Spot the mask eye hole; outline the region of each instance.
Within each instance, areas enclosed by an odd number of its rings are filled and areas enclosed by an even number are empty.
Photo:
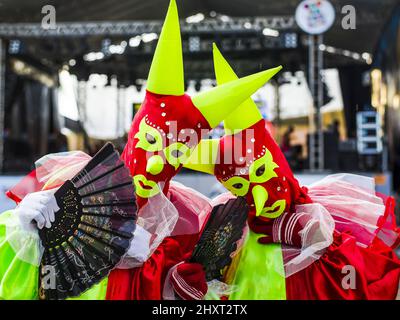
[[[146,132],[145,137],[148,143],[153,144],[157,143],[156,142],[156,138],[150,134],[148,132],[147,134]]]
[[[272,155],[269,150],[265,150],[265,154],[261,157],[252,163],[249,168],[249,173],[250,181],[254,183],[263,183],[273,178],[278,176],[274,169],[279,167],[273,160]]]
[[[256,171],[256,176],[259,177],[263,175],[265,171],[265,164],[262,164]]]
[[[244,186],[243,185],[242,183],[236,183],[231,186],[234,187],[236,189],[240,189]]]
[[[174,149],[171,153],[171,157],[172,155],[174,158],[178,158],[182,156],[184,153],[181,151],[177,149],[175,151]]]
[[[223,182],[223,185],[236,196],[245,196],[249,190],[250,182],[246,179],[242,177],[238,176],[234,176],[229,179],[228,180]]]

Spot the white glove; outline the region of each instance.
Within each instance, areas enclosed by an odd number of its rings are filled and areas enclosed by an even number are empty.
[[[56,200],[54,196],[56,189],[52,189],[50,190],[42,191],[29,194],[23,199],[14,212],[18,217],[22,226],[26,230],[34,230],[35,228],[34,222],[36,222],[37,228],[42,229],[45,225],[46,229],[51,227],[51,223],[55,221],[55,212],[60,209],[57,204]]]
[[[128,250],[126,255],[130,257],[132,257],[138,260],[143,262],[148,258],[150,251],[150,242],[151,234],[139,225],[136,225],[136,228],[134,232],[134,237],[131,242]]]
[[[134,237],[131,241],[129,249],[124,257],[117,266],[118,269],[128,269],[132,268],[139,267],[146,261],[150,254],[150,245],[151,233],[150,233],[140,226],[136,224],[136,228],[134,232]]]

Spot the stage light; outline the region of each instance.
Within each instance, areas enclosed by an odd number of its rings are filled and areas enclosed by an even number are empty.
[[[245,29],[251,29],[252,28],[252,24],[249,22],[245,22],[243,26],[244,26]]]
[[[274,29],[268,28],[264,28],[262,32],[264,36],[277,37],[279,36],[279,31]]]
[[[70,59],[68,63],[70,67],[71,66],[75,66],[76,64],[76,60],[74,59]]]
[[[201,13],[197,13],[197,14],[187,17],[186,20],[187,23],[198,23],[204,20],[205,17],[204,14]]]
[[[295,33],[286,33],[284,36],[284,42],[285,48],[296,48],[298,43],[297,40],[297,34]]]
[[[220,15],[219,17],[222,22],[229,22],[231,19],[229,16],[225,15]]]
[[[141,36],[136,36],[129,39],[129,46],[132,47],[138,47],[140,45],[142,38],[141,40]]]
[[[125,50],[125,47],[120,45],[110,45],[109,48],[109,53],[112,54],[123,54]]]
[[[335,53],[336,52],[335,48],[330,46],[326,46],[326,51],[329,53]]]
[[[88,62],[92,62],[94,61],[103,59],[105,55],[104,54],[103,52],[91,52],[83,56],[83,59]]]
[[[155,33],[143,33],[141,36],[142,41],[145,43],[151,42],[152,41],[158,38],[158,35]]]
[[[352,53],[348,50],[343,50],[343,52],[342,52],[344,56],[345,56],[349,57],[351,54]]]
[[[200,37],[189,37],[189,51],[192,52],[196,52],[200,51]]]
[[[14,40],[11,40],[9,44],[9,53],[12,54],[18,54],[20,51],[21,44],[20,40],[16,40],[18,39]]]
[[[364,52],[363,54],[362,52],[361,58],[365,60],[367,64],[371,64],[372,62],[372,58],[371,54],[370,54],[366,52]]]

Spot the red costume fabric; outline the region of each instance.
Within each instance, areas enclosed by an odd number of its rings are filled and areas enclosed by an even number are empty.
[[[349,300],[362,299],[382,300],[395,299],[399,288],[400,270],[400,265],[399,261],[395,256],[392,250],[388,250],[387,246],[381,243],[381,248],[363,248],[357,245],[354,237],[345,233],[335,233],[333,245],[329,246],[323,256],[308,267],[294,274],[286,279],[286,287],[287,299],[292,300],[318,300],[345,299]],[[346,278],[354,275],[354,287],[352,287],[350,278]]]
[[[184,235],[165,238],[161,244],[145,263],[140,268],[126,269],[116,269],[112,271],[109,277],[106,300],[162,300],[164,283],[166,276],[170,268],[188,258],[189,258],[194,247],[198,240],[198,234],[192,235]]]
[[[324,212],[331,215],[335,225],[332,244],[326,247],[319,258],[287,276],[286,281],[287,299],[395,299],[399,288],[400,272],[400,262],[393,250],[399,243],[400,231],[395,222],[393,198],[381,196],[383,202],[377,197],[366,192],[363,188],[344,181],[342,185],[349,189],[341,189],[339,184],[328,180],[308,189],[300,186],[294,176],[282,152],[266,128],[263,119],[250,127],[236,134],[223,137],[220,141],[219,150],[219,162],[215,167],[215,173],[218,180],[234,193],[248,182],[248,191],[244,194],[251,209],[248,221],[250,229],[256,233],[267,235],[259,239],[259,243],[266,244],[273,242],[282,242],[283,262],[293,258],[293,248],[298,248],[298,253],[305,247],[302,230],[308,221],[305,208],[310,204],[321,204]],[[284,200],[286,205],[280,216],[269,218],[269,211],[263,212],[257,217],[253,189],[259,186],[263,187],[268,194],[264,207],[272,207],[276,201]],[[379,214],[363,217],[366,203],[371,203],[370,211],[377,207],[386,207],[377,221],[372,220]],[[306,231],[318,236],[318,222]],[[355,274],[354,288],[346,277],[351,271]],[[264,177],[268,167],[275,172],[269,173],[267,178],[258,180],[257,176]],[[345,196],[351,196],[354,203],[346,203]],[[228,184],[231,178],[236,178],[234,187]],[[263,159],[264,168],[258,159]],[[364,209],[357,208],[359,204],[364,206]],[[250,273],[258,270],[249,270]]]
[[[208,214],[212,210],[208,210],[203,218],[198,218],[198,213],[192,211],[190,203],[195,200],[190,193],[191,200],[181,189],[171,187],[168,193],[168,197],[172,203],[179,211],[180,217],[170,237],[165,238],[155,251],[144,263],[141,267],[129,269],[115,269],[109,274],[107,294],[106,298],[110,300],[162,300],[164,284],[168,271],[175,265],[189,259],[196,243],[198,242],[203,223],[207,218]]]

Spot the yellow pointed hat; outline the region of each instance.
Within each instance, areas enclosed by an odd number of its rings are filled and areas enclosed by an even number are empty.
[[[214,174],[215,163],[218,156],[219,144],[219,139],[202,139],[193,151],[187,161],[182,165],[186,168],[210,174]]]
[[[192,102],[200,111],[207,120],[212,128],[216,127],[221,121],[225,119],[236,109],[270,79],[280,68],[276,68],[276,72],[269,70],[264,71],[238,79],[218,86],[208,91],[199,93],[199,94],[192,98]]]
[[[147,83],[147,90],[156,94],[180,96],[184,94],[184,74],[181,37],[178,12],[175,0],[171,0],[169,6],[168,10],[157,45],[149,72]]]
[[[233,133],[247,128],[259,121],[259,120],[263,118],[255,102],[250,98],[249,98],[241,104],[239,108],[235,109],[224,121],[225,134],[233,134]],[[218,85],[230,82],[239,79],[229,64],[214,43],[213,46],[213,54],[215,74]],[[265,71],[264,70],[266,82],[282,69],[282,65]]]

